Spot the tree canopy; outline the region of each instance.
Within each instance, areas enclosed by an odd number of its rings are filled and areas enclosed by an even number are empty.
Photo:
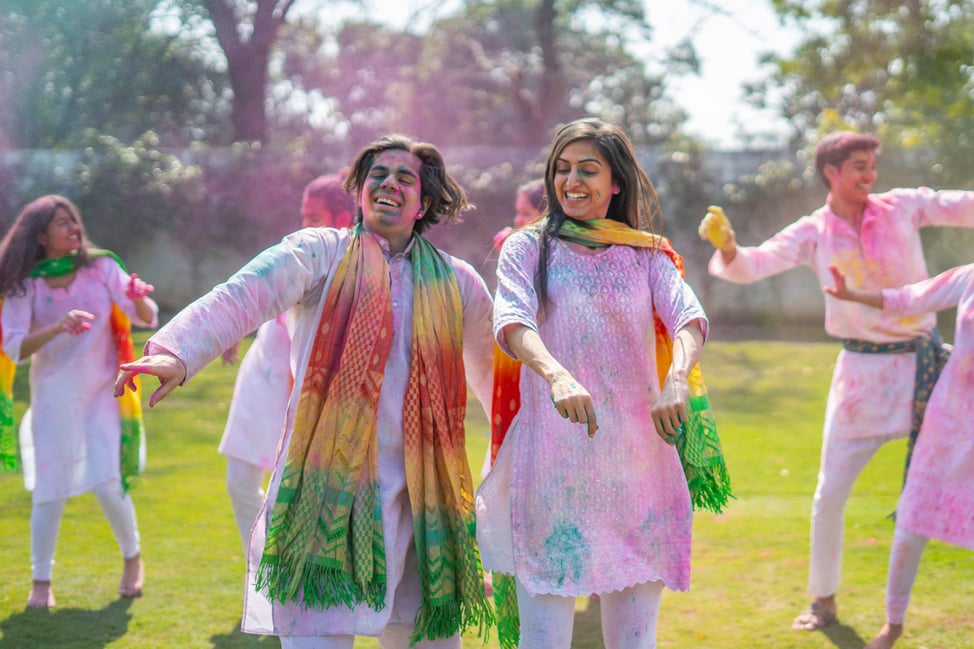
[[[752,98],[762,105],[777,104],[794,126],[797,142],[812,139],[820,132],[846,127],[876,133],[889,145],[931,151],[930,165],[943,167],[948,181],[971,181],[974,158],[974,3],[970,0],[772,0],[782,20],[797,24],[808,36],[789,56],[766,58],[772,72],[765,81],[752,87]]]

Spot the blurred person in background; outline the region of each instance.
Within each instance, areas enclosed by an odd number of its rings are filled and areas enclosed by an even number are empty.
[[[531,224],[540,219],[547,207],[544,179],[540,178],[525,183],[518,187],[515,197],[515,213],[512,226],[506,226],[496,233],[493,240],[495,250],[499,251],[504,241],[514,230],[519,229]]]
[[[799,219],[756,247],[739,246],[728,218],[719,207],[711,207],[699,226],[699,234],[716,248],[708,269],[713,276],[746,285],[800,266],[812,268],[822,288],[832,284],[831,266],[840,269],[852,289],[881,290],[923,280],[929,277],[919,230],[930,226],[974,227],[974,192],[921,188],[900,188],[874,194],[880,141],[871,135],[842,131],[825,136],[815,149],[815,170],[829,192],[824,206]],[[844,529],[844,509],[854,482],[879,448],[890,441],[910,437],[909,448],[918,433],[927,396],[946,357],[933,313],[919,313],[905,317],[835,299],[825,299],[825,332],[844,343],[837,359],[826,406],[819,476],[812,507],[808,590],[813,599],[807,610],[793,620],[794,629],[814,631],[827,627],[837,619],[836,593],[840,584]]]
[[[95,248],[88,239],[78,207],[62,196],[46,195],[26,205],[0,244],[0,293],[2,297],[2,347],[6,362],[18,364],[30,360],[30,415],[29,434],[33,449],[33,479],[31,523],[31,561],[33,581],[27,604],[30,609],[56,606],[52,580],[55,549],[64,508],[69,498],[92,490],[107,518],[123,555],[123,570],[118,592],[123,597],[140,597],[145,579],[135,509],[127,488],[145,463],[145,439],[138,391],[121,402],[112,398],[112,385],[118,364],[134,359],[130,326],[156,327],[158,306],[147,296],[154,288],[126,270],[115,254]],[[16,435],[11,417],[0,431],[4,466],[16,466]]]
[[[835,286],[823,289],[834,298],[860,303],[895,316],[915,316],[957,307],[954,348],[930,397],[908,470],[907,479],[896,510],[894,537],[889,560],[886,599],[887,622],[865,649],[890,649],[903,632],[904,619],[924,548],[931,538],[974,550],[974,404],[970,397],[974,391],[974,263],[951,269],[932,278],[896,289],[866,290],[848,288],[843,272],[833,267]]]
[[[218,450],[227,457],[226,484],[245,554],[249,541],[250,532],[264,499],[263,487],[267,473],[273,468],[279,441],[284,431],[287,403],[292,387],[292,373],[290,365],[290,341],[284,313],[258,327],[253,343],[244,356],[237,374],[226,426]],[[355,209],[354,198],[343,188],[344,176],[334,174],[317,177],[305,187],[300,208],[302,227],[324,227],[347,228],[353,224]],[[234,345],[222,355],[225,363],[236,362],[238,346]]]

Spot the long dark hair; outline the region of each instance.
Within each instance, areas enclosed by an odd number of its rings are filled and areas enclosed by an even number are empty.
[[[365,183],[374,160],[381,153],[388,150],[401,150],[415,155],[421,162],[420,176],[421,188],[421,201],[424,211],[424,217],[414,223],[413,231],[418,234],[438,223],[445,217],[450,221],[459,221],[462,212],[473,208],[460,184],[448,173],[441,152],[432,144],[414,141],[406,135],[394,134],[385,136],[371,143],[357,155],[344,182],[345,190],[356,196]],[[357,211],[357,219],[360,223],[363,217],[360,205]]]
[[[550,242],[557,234],[567,217],[557,199],[554,182],[557,161],[566,147],[577,141],[591,141],[596,149],[609,164],[613,180],[621,190],[611,198],[606,218],[624,223],[632,228],[662,234],[663,217],[654,187],[648,176],[638,163],[631,140],[620,126],[595,118],[584,118],[566,124],[555,135],[547,162],[544,179],[546,191],[549,201],[545,215],[547,219],[541,234],[538,272],[537,276],[539,299],[542,308],[548,307],[547,273]]]
[[[0,244],[0,296],[13,295],[22,295],[26,292],[25,281],[36,263],[45,257],[45,250],[39,242],[40,235],[45,232],[59,208],[67,211],[79,225],[82,244],[77,254],[79,266],[91,264],[88,251],[92,244],[87,237],[79,209],[67,198],[57,195],[45,195],[29,203],[23,208]]]

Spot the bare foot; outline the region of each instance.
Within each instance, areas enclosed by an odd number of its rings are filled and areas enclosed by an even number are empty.
[[[808,609],[793,620],[792,628],[796,630],[816,631],[826,628],[837,620],[836,614],[837,610],[834,594],[826,597],[819,597],[812,601]]]
[[[56,606],[56,602],[51,585],[51,580],[43,581],[33,580],[32,586],[27,603],[27,608],[38,609],[44,609]]]
[[[876,637],[863,648],[866,649],[890,649],[898,638],[902,635],[903,629],[903,624],[892,624],[887,622]]]
[[[122,578],[118,590],[120,596],[125,597],[141,597],[144,583],[144,568],[140,553],[132,558],[125,558]]]

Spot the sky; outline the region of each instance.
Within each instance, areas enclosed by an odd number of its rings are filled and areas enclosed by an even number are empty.
[[[672,85],[672,98],[691,115],[685,127],[688,132],[708,140],[720,148],[732,148],[740,143],[735,136],[738,122],[751,131],[767,131],[781,138],[787,133],[787,125],[783,118],[770,111],[756,111],[742,102],[741,83],[760,79],[758,60],[762,53],[770,51],[784,55],[798,45],[801,34],[793,28],[786,28],[780,24],[768,0],[715,0],[712,4],[720,9],[706,9],[686,0],[668,0],[657,2],[646,1],[648,18],[655,31],[655,36],[664,43],[676,42],[690,33],[701,62],[701,76],[678,79]]]
[[[782,140],[787,132],[787,124],[773,112],[760,112],[745,105],[741,99],[741,83],[758,79],[758,60],[762,52],[788,53],[799,41],[800,34],[794,29],[781,26],[768,0],[644,0],[648,19],[654,30],[654,51],[658,52],[690,35],[701,62],[700,77],[669,78],[671,97],[689,113],[686,132],[703,139],[716,148],[731,149],[740,147],[738,123],[750,130],[771,134],[771,140]],[[455,0],[371,0],[366,4],[382,11],[373,11],[372,16],[383,16],[389,24],[403,28],[411,19],[414,26],[429,20],[437,14],[453,11],[460,4]]]
[[[651,3],[647,0],[647,13],[657,38],[674,42],[691,33],[701,61],[701,76],[678,79],[672,86],[672,98],[690,114],[685,130],[711,142],[720,148],[732,148],[739,143],[735,136],[739,124],[751,131],[767,131],[781,138],[787,133],[787,125],[783,118],[770,111],[761,112],[746,105],[741,98],[741,83],[760,79],[758,60],[762,53],[770,51],[784,55],[798,45],[801,34],[795,29],[781,26],[769,0],[719,0],[712,4],[720,9],[703,9],[685,0],[671,0]]]

